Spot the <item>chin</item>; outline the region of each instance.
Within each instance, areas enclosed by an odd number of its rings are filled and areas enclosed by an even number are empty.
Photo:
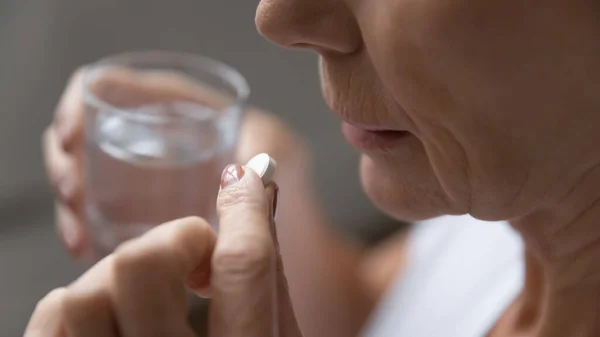
[[[447,214],[459,214],[452,211],[439,183],[430,166],[426,156],[413,156],[409,159],[395,156],[389,153],[380,155],[362,155],[360,167],[360,176],[363,187],[367,195],[380,210],[398,220],[417,221],[428,219]]]

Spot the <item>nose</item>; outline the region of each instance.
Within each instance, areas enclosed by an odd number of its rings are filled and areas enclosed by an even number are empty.
[[[324,53],[332,52],[349,54],[359,49],[362,44],[362,39],[360,29],[351,8],[344,2],[348,0],[262,0],[257,10],[256,21],[257,28],[261,34],[275,43],[287,47],[297,47],[311,49]]]

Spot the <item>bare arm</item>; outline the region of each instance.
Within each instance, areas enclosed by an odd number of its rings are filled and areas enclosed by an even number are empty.
[[[342,337],[357,336],[367,319],[370,313],[389,285],[397,275],[397,271],[403,266],[405,254],[405,235],[401,234],[388,240],[376,248],[365,251],[344,240],[327,222],[314,199],[309,197],[315,194],[310,190],[310,184],[302,184],[296,180],[285,180],[299,183],[295,186],[282,186],[282,200],[278,228],[278,232],[288,281],[297,317],[305,336],[323,336]],[[294,193],[285,194],[286,188]]]

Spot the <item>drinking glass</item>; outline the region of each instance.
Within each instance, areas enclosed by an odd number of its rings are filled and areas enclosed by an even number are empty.
[[[95,257],[100,257],[108,254],[122,242],[137,236],[159,224],[186,216],[200,216],[216,227],[216,202],[221,172],[225,165],[234,161],[234,153],[245,103],[250,90],[243,76],[234,69],[220,62],[201,56],[174,52],[151,51],[127,53],[103,59],[87,67],[84,77],[85,133],[84,177],[85,185],[85,216]]]

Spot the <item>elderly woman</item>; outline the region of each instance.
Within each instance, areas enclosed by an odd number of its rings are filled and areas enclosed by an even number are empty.
[[[320,54],[322,86],[326,102],[343,120],[343,134],[362,153],[361,176],[365,191],[382,210],[399,219],[423,220],[443,215],[469,214],[480,220],[509,221],[524,243],[523,251],[511,233],[496,223],[477,222],[463,217],[450,219],[448,230],[435,230],[444,223],[423,223],[426,240],[413,239],[419,254],[435,248],[445,257],[422,267],[420,277],[396,288],[405,294],[430,293],[397,307],[391,299],[404,300],[392,292],[367,334],[378,336],[600,336],[597,313],[600,308],[600,228],[596,224],[600,215],[600,131],[600,103],[595,93],[600,86],[600,26],[596,1],[520,1],[262,0],[256,18],[259,32],[280,45],[314,50]],[[160,227],[129,243],[98,264],[70,286],[51,292],[37,307],[25,336],[191,336],[185,320],[185,286],[212,298],[210,336],[270,336],[272,323],[269,298],[272,274],[290,281],[289,289],[281,282],[278,310],[280,336],[347,335],[357,334],[379,292],[371,290],[359,272],[364,261],[325,229],[326,224],[313,201],[307,155],[302,144],[278,121],[264,113],[252,112],[244,125],[240,162],[257,151],[269,151],[284,164],[278,178],[282,190],[295,191],[281,202],[279,239],[287,270],[267,268],[274,248],[269,231],[268,199],[256,174],[236,165],[227,168],[219,198],[221,232],[218,239],[202,219],[181,219]],[[68,246],[77,252],[86,244],[78,220],[81,188],[78,182],[58,177],[77,177],[81,130],[77,77],[71,84],[45,139],[49,170],[59,192],[59,217]],[[453,287],[468,287],[463,296],[449,296],[434,286],[446,283],[448,274],[454,277]],[[524,286],[498,287],[497,280],[512,274],[503,284],[518,284],[518,261],[526,261]],[[459,258],[479,256],[478,264],[464,265]],[[403,263],[383,265],[392,269]]]

